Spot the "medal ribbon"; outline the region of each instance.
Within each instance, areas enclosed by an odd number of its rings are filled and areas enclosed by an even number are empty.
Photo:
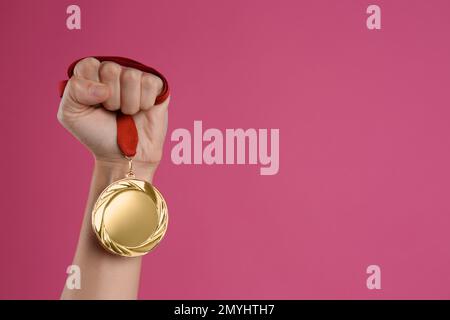
[[[129,157],[133,157],[136,153],[138,141],[138,134],[134,120],[132,116],[123,114],[119,111],[116,116],[117,130],[117,142],[120,149],[124,156]],[[115,56],[95,56],[93,57],[101,62],[106,61],[114,62],[120,64],[121,66],[133,68],[148,73],[158,76],[163,81],[163,87],[161,93],[156,97],[155,104],[163,103],[169,97],[169,87],[166,78],[159,72],[153,68],[131,59]],[[72,77],[74,70],[76,64],[84,58],[82,58],[73,62],[68,68],[67,74],[69,78]],[[62,97],[65,88],[67,84],[68,80],[60,81],[59,88],[60,97]]]

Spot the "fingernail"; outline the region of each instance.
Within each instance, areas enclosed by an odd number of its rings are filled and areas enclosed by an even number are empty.
[[[92,95],[100,98],[105,97],[105,96],[107,93],[107,87],[103,85],[92,85],[90,88],[90,94]]]

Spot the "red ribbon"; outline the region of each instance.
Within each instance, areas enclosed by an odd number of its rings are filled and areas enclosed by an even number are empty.
[[[133,157],[136,153],[138,141],[138,135],[135,123],[132,116],[123,114],[119,111],[116,116],[117,128],[117,142],[120,149],[124,156]],[[155,100],[155,104],[159,104],[165,101],[169,95],[169,88],[167,80],[161,73],[154,69],[134,60],[122,57],[112,56],[95,56],[93,57],[101,62],[106,61],[111,61],[126,67],[137,69],[144,72],[153,74],[159,77],[163,83],[163,87],[161,92]],[[82,58],[73,62],[68,68],[68,78],[72,77],[75,65],[84,58]],[[59,87],[60,97],[62,97],[65,88],[67,84],[68,80],[60,81]]]

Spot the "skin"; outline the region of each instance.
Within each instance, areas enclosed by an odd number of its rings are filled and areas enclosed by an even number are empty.
[[[123,178],[128,170],[128,163],[118,148],[116,140],[116,123],[115,112],[119,111],[133,116],[138,131],[139,141],[136,155],[133,160],[134,171],[137,178],[151,182],[162,156],[163,146],[167,130],[169,97],[164,103],[155,106],[155,100],[161,91],[163,83],[157,76],[121,66],[113,62],[100,62],[93,58],[85,58],[76,65],[73,76],[68,82],[58,110],[58,120],[69,132],[91,151],[95,159],[95,163],[85,213],[73,264],[79,266],[81,271],[81,289],[69,289],[65,286],[61,296],[62,299],[136,299],[138,293],[141,263],[142,257],[130,258],[113,255],[104,250],[98,242],[91,228],[91,212],[96,200],[105,187],[114,181]]]

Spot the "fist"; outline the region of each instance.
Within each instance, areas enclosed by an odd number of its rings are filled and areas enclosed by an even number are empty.
[[[101,62],[94,58],[86,58],[77,63],[74,69],[74,73],[67,83],[58,111],[58,121],[93,153],[96,159],[111,162],[123,162],[123,156],[117,144],[116,112],[120,111],[133,117],[138,131],[139,140],[134,160],[156,166],[161,159],[164,141],[167,129],[169,98],[159,105],[155,105],[156,97],[160,94],[163,87],[163,81],[157,76],[134,69],[125,67],[110,61]]]

